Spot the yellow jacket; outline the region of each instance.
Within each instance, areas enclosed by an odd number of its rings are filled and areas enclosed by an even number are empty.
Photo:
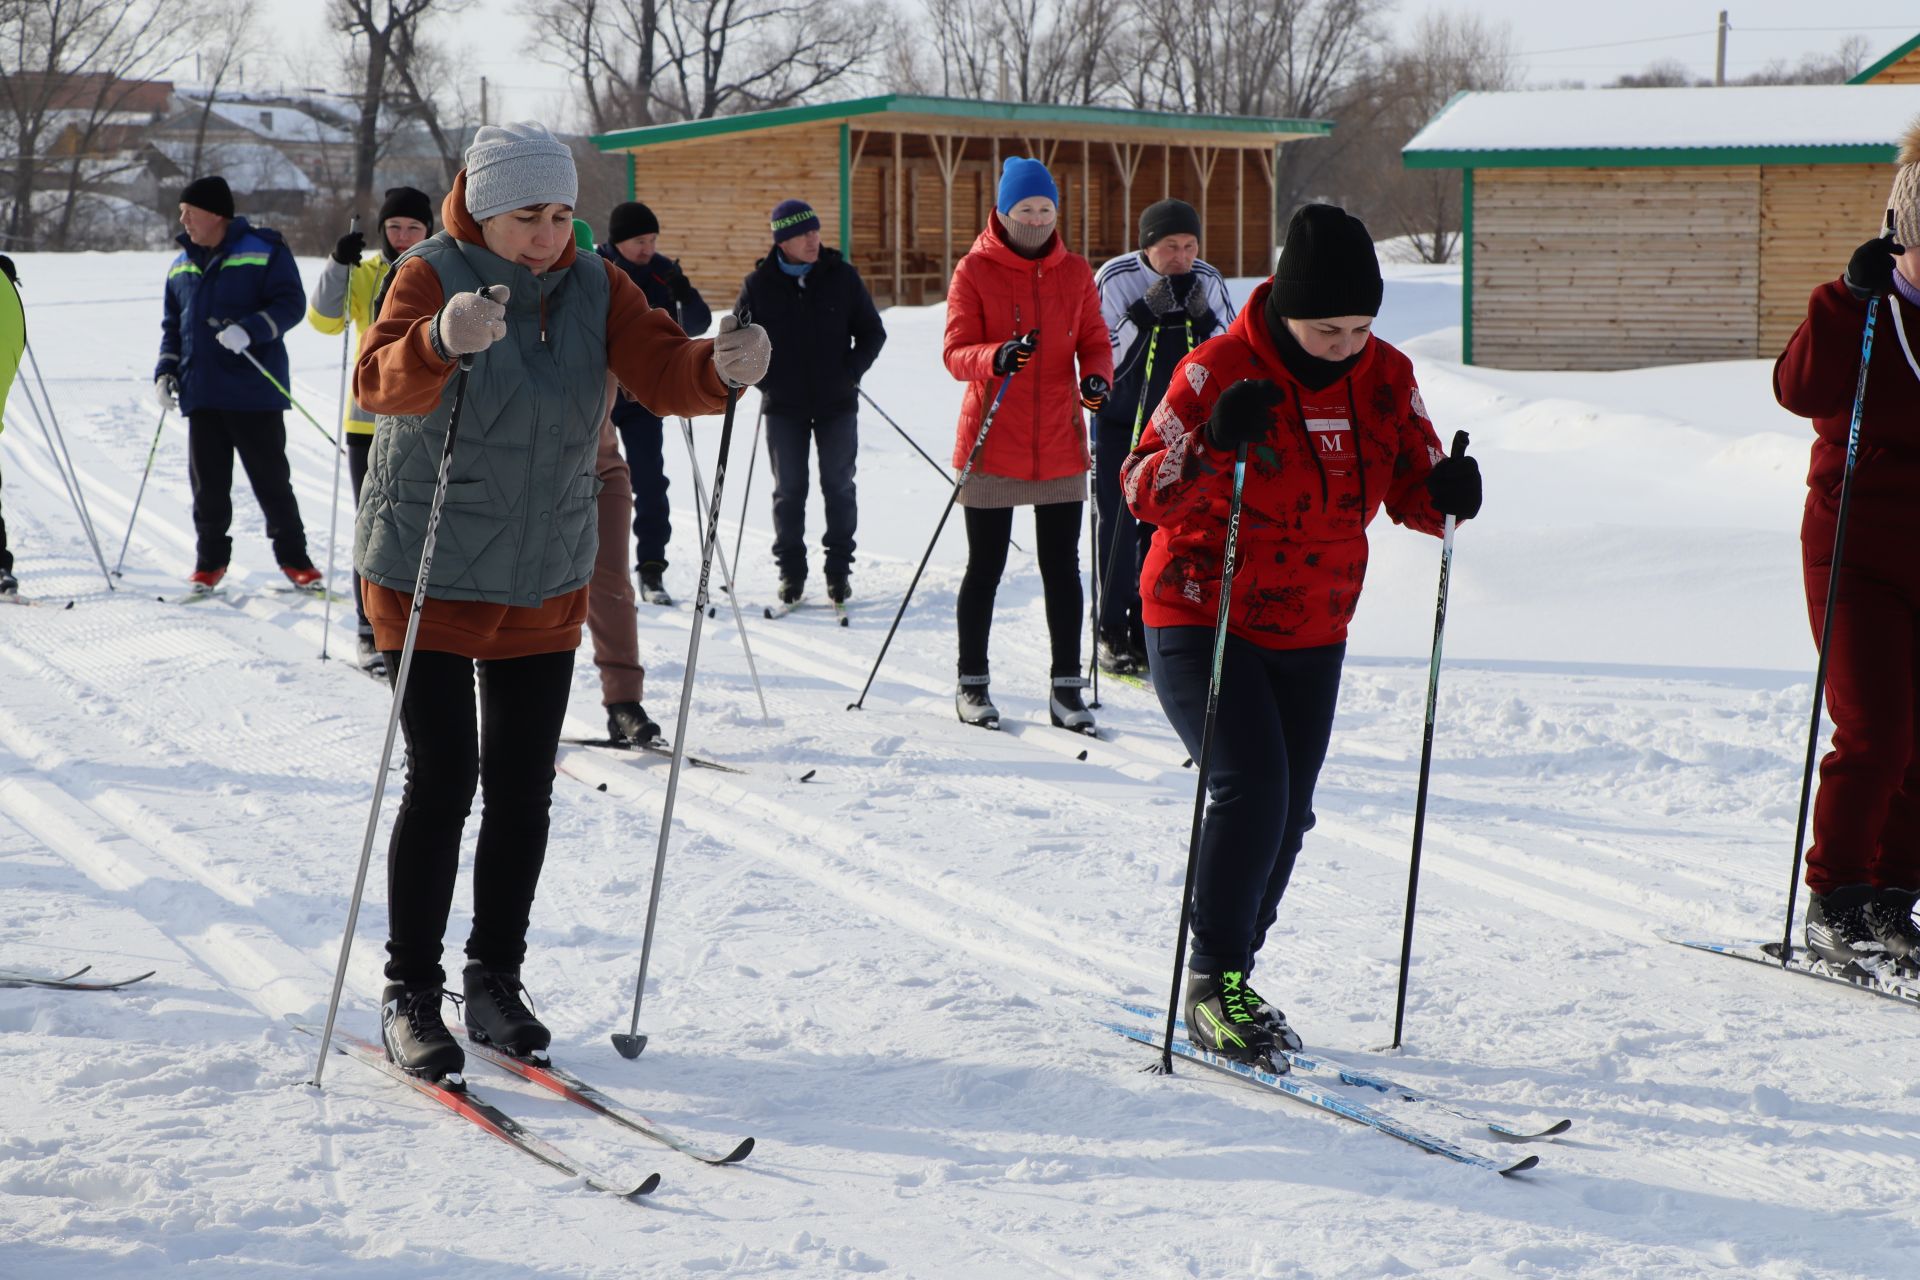
[[[357,266],[350,267],[329,258],[310,295],[307,322],[317,331],[324,334],[342,334],[350,319],[356,332],[363,338],[373,319],[373,304],[392,265],[382,253],[366,255]],[[374,417],[350,398],[343,426],[350,435],[371,436],[374,431]]]

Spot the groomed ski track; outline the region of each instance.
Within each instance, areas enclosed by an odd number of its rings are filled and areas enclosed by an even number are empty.
[[[1454,663],[1445,674],[1406,1055],[1368,1056],[1389,1034],[1424,664],[1351,657],[1318,814],[1260,979],[1314,1046],[1492,1116],[1571,1115],[1578,1128],[1514,1186],[1189,1069],[1169,1081],[1136,1070],[1152,1057],[1088,1025],[1108,996],[1163,1002],[1194,776],[1150,695],[1103,680],[1099,742],[1045,724],[1041,601],[1031,556],[1012,556],[994,632],[998,735],[953,720],[951,618],[962,538],[950,530],[865,705],[848,712],[923,543],[925,465],[889,432],[865,438],[858,621],[843,630],[825,610],[748,623],[774,723],[763,725],[732,628],[708,621],[688,745],[749,775],[684,772],[638,1062],[617,1059],[605,1034],[625,1025],[667,762],[565,748],[526,978],[555,1030],[555,1057],[689,1138],[756,1134],[754,1159],[727,1170],[678,1159],[486,1065],[470,1075],[532,1127],[602,1168],[666,1175],[645,1209],[609,1204],[367,1073],[335,1062],[324,1097],[305,1089],[313,1048],[280,1021],[321,1015],[386,708],[380,687],[318,654],[323,603],[278,596],[256,507],[236,480],[236,598],[184,609],[156,602],[191,556],[183,429],[169,423],[118,598],[104,590],[18,396],[1,439],[9,531],[47,608],[0,617],[0,961],[23,968],[159,969],[136,989],[99,995],[0,990],[0,1268],[38,1276],[145,1276],[198,1267],[417,1276],[769,1274],[1058,1275],[1893,1274],[1920,1244],[1920,1217],[1902,1195],[1920,1158],[1920,1098],[1870,1057],[1920,1032],[1910,1012],[1687,954],[1658,935],[1762,933],[1783,892],[1805,678]],[[110,560],[118,546],[154,424],[123,370],[95,382],[58,355],[60,312],[33,330]],[[650,711],[672,713],[691,615],[641,607]],[[386,915],[376,862],[342,1015],[371,1035]],[[322,561],[331,458],[316,432],[290,414],[289,451],[316,561]],[[307,333],[295,350],[296,392],[326,420],[339,347]],[[685,459],[667,450],[675,482],[674,584],[687,591],[697,562]],[[602,730],[590,649],[581,649],[569,734]],[[741,588],[772,582],[759,477]],[[447,960],[457,968],[470,886],[471,828]],[[332,652],[352,655],[351,609],[335,606]]]

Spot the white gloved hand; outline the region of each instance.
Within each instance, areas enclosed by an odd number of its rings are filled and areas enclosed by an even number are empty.
[[[728,314],[721,318],[718,334],[714,340],[713,357],[716,371],[726,385],[740,387],[756,385],[764,376],[770,362],[771,346],[766,330],[757,324],[742,324],[736,315]]]
[[[218,342],[227,350],[236,354],[244,352],[251,344],[251,336],[243,326],[237,323],[230,323],[215,335]]]
[[[484,351],[493,343],[506,338],[505,303],[510,296],[507,286],[493,286],[488,297],[476,292],[455,293],[436,315],[430,331],[430,340],[438,353],[448,360]]]
[[[178,411],[178,378],[172,374],[164,374],[155,379],[153,389],[154,399],[162,411]]]

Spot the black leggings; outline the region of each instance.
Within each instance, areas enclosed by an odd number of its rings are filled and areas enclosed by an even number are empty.
[[[1051,675],[1073,676],[1080,671],[1080,626],[1083,604],[1078,551],[1084,502],[1069,502],[1035,506],[1036,553],[1042,577],[1051,647]],[[988,673],[988,642],[997,587],[1004,570],[1012,531],[1014,508],[964,508],[969,558],[958,596],[956,611],[959,637],[959,674],[975,675]]]
[[[439,985],[446,979],[439,962],[457,874],[462,833],[478,784],[483,788],[483,806],[475,856],[473,925],[465,954],[491,968],[517,970],[524,957],[530,912],[546,849],[557,743],[568,702],[574,656],[571,650],[522,658],[478,661],[449,652],[415,651],[400,719],[407,746],[407,778],[390,839],[388,980],[416,986]],[[400,653],[387,652],[387,670],[398,676]],[[474,697],[476,669],[479,692],[478,727]]]

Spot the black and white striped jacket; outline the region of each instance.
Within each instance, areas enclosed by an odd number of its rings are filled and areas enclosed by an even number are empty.
[[[1143,253],[1135,252],[1108,260],[1097,271],[1095,281],[1113,352],[1115,372],[1114,387],[1099,417],[1131,428],[1144,395],[1156,401],[1163,392],[1173,367],[1187,353],[1185,312],[1171,313],[1162,323],[1151,387],[1146,385],[1145,367],[1151,334],[1140,325],[1135,306],[1159,276],[1147,263]],[[1216,333],[1224,332],[1236,314],[1224,279],[1216,269],[1202,259],[1194,261],[1192,287],[1205,290],[1211,322],[1195,321],[1192,338],[1195,345]]]

